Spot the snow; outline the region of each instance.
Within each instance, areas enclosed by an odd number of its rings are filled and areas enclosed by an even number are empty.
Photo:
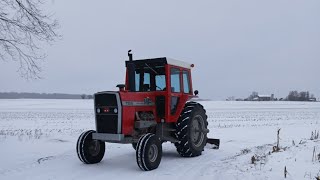
[[[262,97],[269,98],[273,95],[258,95],[258,97]]]
[[[320,154],[320,139],[310,140],[312,131],[320,130],[320,102],[225,102],[209,101],[201,102],[207,111],[210,132],[208,137],[221,139],[221,145],[219,150],[214,150],[208,145],[201,156],[193,158],[184,158],[180,157],[171,143],[163,143],[163,156],[159,168],[149,172],[142,172],[136,164],[135,153],[131,145],[106,143],[106,155],[100,164],[86,165],[80,162],[76,153],[76,142],[78,137],[83,131],[94,128],[93,100],[33,100],[21,99],[19,100],[0,100],[0,180],[13,179],[113,179],[126,179],[134,177],[136,179],[251,179],[284,179],[284,171],[285,165],[288,172],[287,179],[315,179],[314,177],[320,175],[320,164],[318,160],[312,161],[313,152],[315,147],[316,154]],[[276,145],[277,131],[280,127],[280,152],[272,152],[272,148]],[[250,162],[253,155],[257,160],[254,165]]]

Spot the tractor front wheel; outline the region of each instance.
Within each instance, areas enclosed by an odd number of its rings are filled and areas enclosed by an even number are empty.
[[[161,161],[162,155],[162,145],[160,140],[154,134],[148,133],[148,134],[141,136],[138,142],[136,149],[136,160],[138,165],[141,170],[148,171],[155,169],[158,167]]]
[[[105,151],[105,142],[98,140],[96,140],[92,139],[92,133],[96,133],[95,132],[94,130],[88,130],[90,131],[83,132],[78,139],[77,144],[77,148],[76,146],[78,156],[80,160],[81,161],[86,164],[92,164],[99,163],[102,159],[104,155]]]

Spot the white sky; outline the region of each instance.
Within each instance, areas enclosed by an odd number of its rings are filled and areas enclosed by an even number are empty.
[[[202,97],[221,100],[229,96],[246,97],[253,91],[257,91],[264,95],[274,93],[276,97],[285,97],[290,90],[308,90],[320,98],[320,0],[271,0],[265,1],[249,0],[217,1],[212,0],[200,1],[173,1],[168,0],[158,1],[142,0],[113,1],[55,0],[47,2],[51,10],[60,22],[63,39],[46,49],[48,57],[42,64],[43,69],[42,80],[30,81],[20,78],[17,72],[18,66],[15,62],[0,62],[0,92],[13,91],[24,92],[92,93],[104,90],[116,90],[115,86],[124,82],[125,74],[124,62],[127,58],[127,50],[132,48],[135,59],[158,57],[165,56],[195,64],[193,75],[194,89],[198,89]]]

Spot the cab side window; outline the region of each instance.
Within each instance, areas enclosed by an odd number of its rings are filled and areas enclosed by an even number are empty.
[[[179,92],[181,91],[180,82],[180,70],[176,68],[171,68],[171,92]]]
[[[189,94],[190,92],[190,85],[189,72],[187,71],[183,71],[183,79],[184,93],[185,93]]]
[[[150,73],[139,71],[141,72],[136,72],[135,78],[136,86],[136,91],[143,92],[150,91]],[[141,81],[142,79],[143,83],[139,81]],[[143,79],[140,78],[143,77]]]
[[[181,92],[180,81],[180,69],[176,68],[171,68],[171,92],[175,93],[179,93]],[[171,115],[174,115],[177,111],[177,109],[180,98],[179,96],[171,96]]]
[[[165,75],[155,75],[155,80],[156,90],[159,91],[163,91],[166,87]]]

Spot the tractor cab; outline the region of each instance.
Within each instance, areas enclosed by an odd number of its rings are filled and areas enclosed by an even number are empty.
[[[180,61],[164,57],[160,58],[148,59],[126,61],[127,72],[126,79],[126,84],[125,86],[128,91],[135,92],[166,91],[170,93],[179,93],[183,92],[185,94],[192,95],[192,88],[191,79],[190,72],[191,74],[191,69],[195,65],[190,64]]]
[[[149,59],[132,60],[132,56],[129,55],[129,61],[126,61],[126,80],[125,89],[120,88],[120,93],[124,107],[127,102],[130,102],[134,105],[140,102],[140,106],[135,107],[136,111],[152,111],[157,122],[165,121],[166,122],[176,122],[186,102],[194,97],[193,93],[191,77],[191,69],[195,65],[165,57]],[[152,106],[152,110],[148,109]]]

